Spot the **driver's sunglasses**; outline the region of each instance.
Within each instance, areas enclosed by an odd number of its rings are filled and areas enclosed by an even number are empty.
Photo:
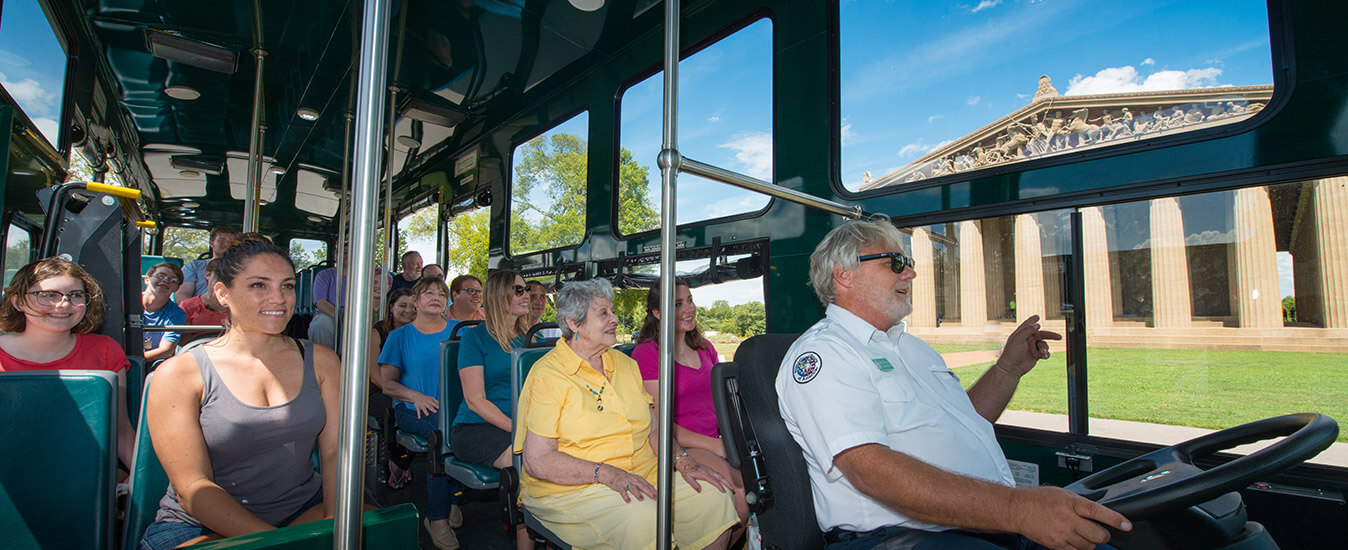
[[[526,294],[528,290],[527,286],[519,285],[514,285],[513,287],[514,295],[518,297]]]
[[[886,252],[880,253],[863,255],[858,257],[858,261],[865,261],[877,259],[888,258],[892,261],[890,267],[895,274],[901,274],[905,267],[915,270],[915,265],[913,259],[901,252]]]

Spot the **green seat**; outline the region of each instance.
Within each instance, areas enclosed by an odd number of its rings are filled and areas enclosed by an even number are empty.
[[[333,520],[328,519],[242,536],[191,546],[195,550],[252,550],[261,549],[284,550],[328,550],[334,547]],[[416,548],[418,543],[418,515],[415,506],[409,502],[400,505],[364,513],[362,517],[363,547],[367,549],[395,549]]]
[[[139,412],[142,408],[141,399],[142,391],[145,386],[146,372],[146,364],[144,358],[139,356],[127,356],[130,364],[126,374],[126,396],[129,421],[134,425],[138,422]]]
[[[165,495],[169,484],[167,477],[154,451],[146,422],[142,419],[138,424],[130,474],[127,481],[129,488],[123,524],[122,549],[127,550],[137,548],[144,531],[153,521],[159,506],[160,499]],[[144,411],[146,390],[139,397],[140,409]],[[144,386],[147,390],[153,377],[153,373],[145,379]]]
[[[428,448],[428,442],[426,438],[418,434],[402,430],[398,430],[396,435],[398,443],[412,452],[421,453],[427,452]]]
[[[440,358],[441,370],[439,396],[441,410],[439,421],[442,445],[441,454],[442,468],[444,473],[468,487],[481,490],[494,489],[498,486],[500,472],[495,468],[465,462],[453,456],[452,447],[449,440],[454,420],[464,399],[461,380],[458,375],[457,362],[460,345],[460,340],[456,337],[441,342]]]
[[[83,548],[107,550],[114,548],[112,529],[116,459],[117,375],[106,371],[64,371],[0,372],[0,433],[0,528],[6,548]]]
[[[621,352],[630,357],[636,345],[635,343],[630,343],[626,344],[622,344],[615,346],[615,349]]]
[[[519,394],[529,373],[536,362],[553,349],[550,344],[548,347],[517,349],[512,352],[512,407],[514,414],[512,418],[518,416],[519,402]],[[547,539],[554,547],[564,550],[570,550],[570,546],[559,537],[552,533],[527,510],[523,508],[522,515],[519,519],[531,530]],[[517,479],[518,474],[514,473],[523,470],[521,454],[515,453],[513,460],[513,471],[508,475]],[[512,493],[510,497],[513,500],[517,498],[518,487],[511,487]]]

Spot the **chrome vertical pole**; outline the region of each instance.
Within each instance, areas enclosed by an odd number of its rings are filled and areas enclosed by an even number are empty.
[[[363,10],[356,119],[355,164],[350,214],[351,220],[351,266],[348,275],[350,281],[345,290],[345,323],[341,357],[364,358],[368,356],[368,322],[365,318],[370,309],[371,266],[374,258],[373,230],[376,220],[376,196],[382,159],[380,138],[385,97],[389,26],[390,0],[365,0]],[[364,450],[368,366],[364,360],[349,360],[343,370],[341,428],[339,434],[339,449],[334,541],[334,548],[352,550],[360,547],[363,492]]]
[[[261,176],[261,164],[263,100],[263,78],[264,60],[266,53],[259,45],[252,50],[256,60],[256,67],[249,155],[249,167],[245,199],[244,219],[242,228],[244,232],[258,231],[258,205]],[[259,34],[255,39],[260,46],[262,37]]]
[[[674,239],[677,231],[675,205],[676,182],[681,162],[677,136],[678,72],[680,29],[680,0],[665,0],[665,11],[662,150],[657,160],[661,170],[662,190],[660,254],[661,291],[659,335],[660,351],[658,382],[659,397],[658,426],[659,456],[657,486],[658,491],[657,512],[657,550],[668,550],[672,548],[673,433],[672,426],[674,323],[675,317],[674,298],[676,286],[674,282],[676,253]]]

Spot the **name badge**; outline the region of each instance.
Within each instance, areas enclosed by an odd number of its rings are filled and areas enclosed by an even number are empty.
[[[894,367],[884,358],[873,358],[872,361],[880,371],[885,372],[892,371]]]

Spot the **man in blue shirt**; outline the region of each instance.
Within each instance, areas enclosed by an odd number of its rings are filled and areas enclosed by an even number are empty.
[[[186,314],[178,305],[171,300],[173,293],[179,289],[183,279],[183,271],[176,264],[165,262],[151,267],[144,276],[145,290],[142,296],[142,323],[144,327],[178,325],[186,324]],[[151,363],[171,357],[176,351],[176,347],[181,335],[177,332],[158,332],[144,331],[144,358]]]

